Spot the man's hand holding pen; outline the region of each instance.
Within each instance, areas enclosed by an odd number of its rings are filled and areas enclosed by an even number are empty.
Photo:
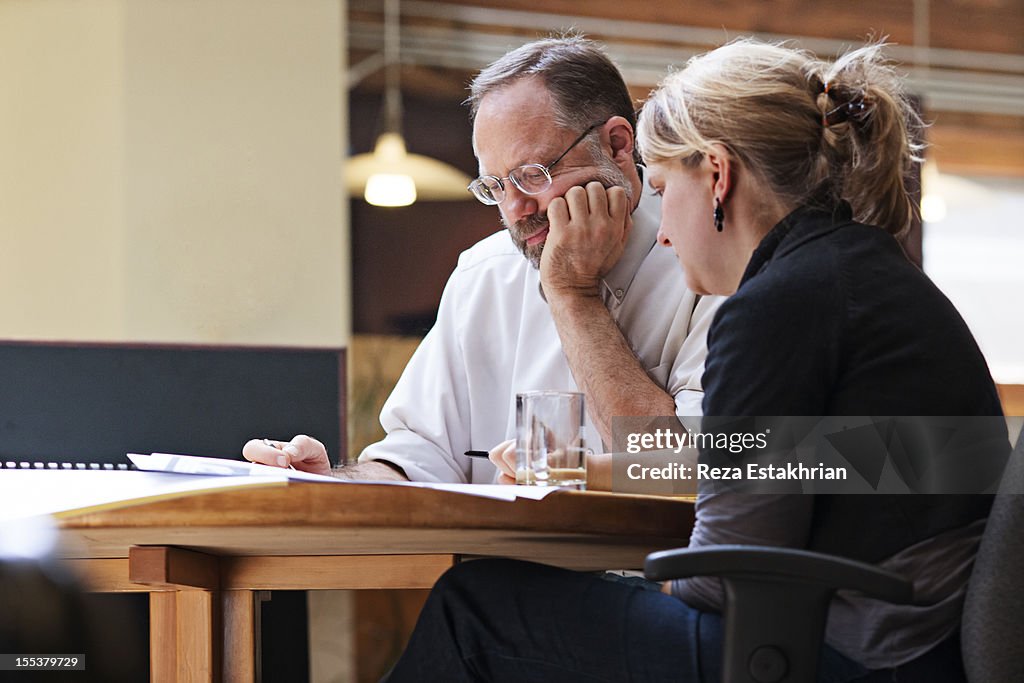
[[[299,435],[287,442],[268,439],[253,439],[247,442],[243,448],[242,453],[247,460],[267,465],[286,468],[291,467],[297,470],[331,476],[331,465],[325,447],[320,441],[305,435]]]

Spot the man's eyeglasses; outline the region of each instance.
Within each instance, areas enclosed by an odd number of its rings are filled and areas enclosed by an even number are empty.
[[[503,178],[491,175],[482,176],[471,182],[468,188],[481,203],[488,205],[496,205],[502,202],[506,195],[504,181],[509,180],[522,192],[529,195],[538,195],[552,186],[551,170],[579,143],[596,128],[603,124],[595,123],[588,128],[563,152],[553,161],[545,166],[540,164],[526,164],[510,171],[508,176]]]

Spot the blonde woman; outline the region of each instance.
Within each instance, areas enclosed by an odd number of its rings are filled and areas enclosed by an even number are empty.
[[[896,239],[909,228],[914,209],[903,180],[919,152],[911,136],[920,122],[903,95],[897,74],[881,60],[879,46],[867,46],[830,64],[793,48],[744,40],[716,49],[669,76],[644,106],[637,133],[650,187],[664,197],[659,241],[675,250],[690,288],[699,293],[733,295],[720,308],[709,331],[703,409],[706,416],[1002,415],[998,398],[984,360],[961,317],[928,278],[907,260]],[[528,563],[480,561],[456,568],[438,582],[392,680],[410,680],[426,671],[445,680],[587,681],[598,680],[719,681],[721,587],[714,578],[677,581],[662,594]],[[962,681],[963,675],[957,632],[966,584],[991,498],[984,496],[842,496],[718,494],[701,488],[691,546],[736,543],[770,545],[825,551],[880,565],[914,579],[916,605],[897,606],[844,595],[833,600],[819,664],[819,681]],[[560,239],[553,221],[550,240]]]

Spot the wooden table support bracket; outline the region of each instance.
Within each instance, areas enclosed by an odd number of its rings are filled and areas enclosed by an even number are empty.
[[[167,546],[131,546],[129,550],[129,578],[131,582],[156,586],[163,586],[174,590],[197,589],[209,591],[219,590],[220,586],[219,558],[213,555]]]

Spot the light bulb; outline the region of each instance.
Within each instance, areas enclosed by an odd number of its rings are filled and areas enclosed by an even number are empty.
[[[415,183],[411,177],[403,174],[383,173],[378,173],[370,176],[367,181],[364,193],[365,200],[371,205],[386,207],[397,207],[410,205],[415,201],[417,196]]]

